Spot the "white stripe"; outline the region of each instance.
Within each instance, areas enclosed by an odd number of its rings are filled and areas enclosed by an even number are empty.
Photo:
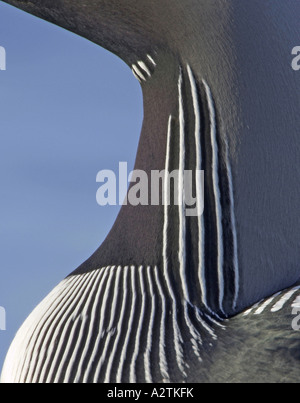
[[[198,274],[200,286],[202,302],[206,308],[210,310],[208,307],[207,298],[207,294],[205,274],[205,256],[204,233],[204,218],[201,210],[201,205],[200,200],[203,199],[201,177],[197,178],[196,185],[196,194],[198,213],[198,231],[199,237],[198,248],[199,270]],[[187,65],[188,74],[192,92],[195,120],[195,132],[196,154],[196,172],[201,170],[202,166],[201,149],[201,121],[199,103],[197,88],[194,76],[189,65]]]
[[[142,83],[142,81],[133,69],[132,68],[132,72],[135,78],[141,83]]]
[[[215,333],[211,327],[201,318],[200,313],[198,308],[195,308],[196,316],[197,319],[201,325],[210,335],[215,340],[217,340],[217,337]]]
[[[219,316],[212,312],[212,313],[201,312],[203,316],[207,319],[207,321],[215,325],[223,330],[226,330],[226,326],[222,324],[226,321],[224,319],[219,317]]]
[[[122,381],[123,370],[124,366],[127,356],[129,343],[131,338],[130,338],[133,328],[133,323],[135,314],[136,302],[136,298],[137,292],[136,294],[135,273],[135,267],[131,265],[131,285],[132,297],[131,306],[130,317],[128,323],[126,336],[124,344],[122,350],[120,358],[120,361],[117,373],[116,380],[117,383],[121,383]]]
[[[30,335],[30,343],[28,346],[28,352],[25,363],[24,367],[30,369],[27,378],[30,382],[35,380],[38,374],[38,371],[33,364],[34,363],[38,366],[38,361],[40,354],[40,346],[42,346],[44,334],[49,331],[48,329],[54,320],[57,320],[57,312],[61,312],[69,299],[72,295],[74,291],[80,287],[80,279],[74,276],[71,281],[63,282],[64,289],[59,288],[61,295],[57,294],[57,298],[52,301],[47,301],[47,305],[45,305],[47,319],[39,321],[38,318],[41,313],[40,306],[37,307],[37,311],[38,315],[32,314],[35,318],[35,322],[38,321],[38,325],[35,332]],[[44,346],[44,351],[46,348]]]
[[[264,300],[260,300],[260,301],[244,312],[243,315],[244,317],[249,316],[252,312],[253,310],[257,309]]]
[[[169,382],[169,372],[168,367],[165,350],[166,342],[165,328],[166,320],[166,304],[165,297],[159,278],[158,273],[158,269],[159,268],[155,267],[155,275],[156,283],[158,288],[162,303],[162,312],[160,328],[159,352],[159,364],[161,373],[164,379],[164,382]]]
[[[213,318],[211,315],[211,314],[203,313],[207,320],[209,321],[213,324],[219,327],[223,330],[226,330],[226,326],[224,324],[223,326],[224,320],[224,319],[219,317],[219,316],[214,313],[212,314],[216,317]]]
[[[47,361],[49,362],[52,352],[54,348],[53,343],[53,331],[57,333],[57,329],[60,328],[61,321],[72,308],[80,297],[82,288],[85,291],[85,286],[89,284],[92,273],[88,273],[77,277],[76,287],[71,289],[67,295],[68,299],[65,300],[63,305],[58,307],[53,313],[53,317],[49,321],[50,326],[49,327],[44,326],[40,333],[39,340],[41,341],[33,340],[34,344],[33,351],[36,356],[36,365],[30,365],[31,369],[31,373],[28,374],[28,378],[29,378],[31,382],[36,383],[39,377],[41,382],[45,374],[45,365],[47,365]],[[44,360],[45,354],[49,359],[44,363],[43,358]]]
[[[46,383],[50,383],[52,378],[60,356],[65,338],[64,336],[69,325],[76,317],[80,315],[83,308],[86,297],[90,292],[93,285],[96,272],[93,272],[90,277],[86,288],[82,288],[80,293],[76,299],[72,303],[62,317],[58,325],[56,326],[55,331],[51,338],[51,346],[48,350],[48,356],[46,361],[43,365],[43,368],[41,372],[41,382]],[[51,362],[50,370],[46,373],[46,372]],[[50,353],[55,350],[54,356]],[[59,340],[58,344],[54,343]]]
[[[94,326],[96,322],[96,315],[100,305],[98,305],[101,293],[103,290],[103,286],[108,275],[107,285],[106,283],[105,287],[105,291],[102,298],[101,303],[100,322],[99,326],[98,337],[102,334],[103,326],[105,315],[105,311],[107,308],[107,301],[111,286],[111,284],[114,274],[115,270],[115,266],[111,267],[109,266],[104,269],[104,275],[102,276],[103,268],[100,273],[101,281],[99,285],[97,285],[98,289],[94,302],[92,306],[90,322],[85,347],[81,355],[81,358],[78,367],[77,373],[75,378],[75,382],[79,382],[80,376],[84,374],[83,382],[86,383],[88,382],[89,370],[91,367],[91,365],[87,365],[87,370],[86,372],[83,366],[85,360],[88,355],[88,351],[90,347],[89,342],[93,337],[94,330]],[[92,363],[95,358],[96,351],[97,351],[98,344],[97,341],[94,345],[94,348],[90,358],[89,363]],[[86,308],[88,308],[89,304],[86,304]],[[93,295],[91,293],[90,297]]]
[[[170,150],[171,132],[172,116],[170,115],[168,122],[168,130],[167,139],[166,154],[165,169],[164,192],[164,215],[163,238],[163,250],[164,266],[167,267],[167,256],[168,234],[168,207],[169,203],[168,192],[168,176],[170,161]]]
[[[233,240],[233,266],[235,278],[235,292],[233,302],[233,310],[236,310],[239,293],[239,283],[240,279],[239,272],[238,251],[237,234],[236,227],[235,210],[232,175],[231,166],[229,162],[228,148],[228,144],[226,140],[226,162],[228,177],[229,188],[230,206],[231,225]]]
[[[127,265],[125,268],[124,266],[123,281],[123,298],[120,316],[117,329],[117,337],[116,337],[112,351],[110,355],[107,367],[105,376],[104,383],[108,383],[112,382],[110,381],[112,373],[112,366],[114,361],[122,331],[123,326],[125,326],[124,321],[124,317],[126,313],[126,306],[128,293],[127,280],[129,271],[129,267]]]
[[[143,81],[146,81],[146,78],[136,65],[132,65],[132,70],[139,78],[140,79]]]
[[[180,71],[178,86],[179,98],[179,123],[180,127],[179,136],[179,188],[178,190],[179,198],[179,248],[178,255],[180,267],[180,273],[182,286],[184,295],[184,299],[188,302],[190,302],[189,293],[187,285],[186,274],[186,232],[185,209],[185,196],[184,181],[185,159],[185,126],[183,105],[182,84],[183,79],[182,76],[182,71]]]
[[[42,329],[52,315],[55,308],[61,304],[68,292],[68,287],[64,288],[68,282],[63,281],[58,287],[56,287],[50,295],[44,299],[26,320],[19,331],[9,351],[6,361],[8,360],[17,364],[17,368],[14,368],[13,373],[14,375],[13,380],[19,382],[26,382],[26,370],[31,369],[30,365],[36,361],[37,355],[34,351],[35,344],[34,340],[39,339]],[[10,358],[11,353],[11,349],[16,349],[16,358]],[[37,319],[41,316],[41,320],[37,323]],[[22,357],[18,356],[22,351]],[[32,331],[34,326],[36,328]],[[48,309],[50,305],[51,309]]]
[[[191,304],[186,302],[185,303],[184,308],[184,312],[185,320],[190,332],[191,336],[192,336],[190,340],[191,340],[193,350],[198,359],[202,362],[202,360],[200,354],[199,345],[202,345],[202,342],[201,337],[198,331],[196,330],[191,321],[188,314],[188,306]]]
[[[168,221],[168,209],[167,174],[165,178],[164,201],[164,218],[163,241],[163,262],[164,276],[167,286],[167,288],[172,300],[173,311],[172,318],[174,334],[174,344],[176,355],[176,361],[182,374],[186,377],[184,366],[184,362],[181,343],[182,343],[182,337],[178,326],[177,319],[177,303],[173,288],[169,277],[168,270],[167,243]],[[165,171],[167,173],[169,169],[170,155],[171,124],[172,120],[172,116],[170,115],[168,125],[168,135],[166,155]],[[164,299],[165,297],[162,288],[161,287],[161,292]]]
[[[107,328],[107,335],[104,346],[102,350],[101,356],[97,365],[94,376],[94,383],[98,382],[98,381],[103,364],[109,356],[108,348],[111,340],[114,334],[113,329],[113,323],[116,318],[117,314],[117,310],[116,310],[119,293],[120,276],[122,271],[122,267],[120,265],[117,269],[117,277],[115,283],[113,294],[113,299],[110,310],[110,320],[109,324]],[[91,371],[92,363],[95,362],[96,358],[97,351],[101,341],[102,333],[100,330],[96,340],[94,349],[91,355],[89,363],[86,368],[90,368],[89,372]],[[89,374],[85,377],[88,381]]]
[[[47,383],[51,382],[58,383],[61,377],[63,368],[65,363],[67,362],[67,358],[70,351],[73,340],[73,336],[79,325],[80,327],[80,333],[77,340],[80,340],[84,329],[88,319],[88,315],[81,314],[76,316],[70,315],[67,320],[63,327],[60,327],[61,333],[59,336],[59,342],[57,348],[56,353],[52,361],[52,365],[49,371],[45,382]],[[62,347],[65,340],[68,340],[68,342],[64,349]],[[61,353],[62,351],[63,353],[62,359],[58,359]],[[58,368],[54,372],[54,365],[56,366],[58,363]],[[52,380],[52,374],[55,375],[54,380]],[[71,331],[69,331],[69,327],[71,327]],[[66,381],[63,382],[66,383]]]
[[[183,98],[182,90],[183,82],[182,71],[180,71],[178,86],[179,98],[179,121],[180,125],[179,140],[179,146],[180,150],[179,155],[179,227],[179,258],[181,279],[185,302],[184,307],[184,315],[186,323],[192,336],[191,341],[195,355],[200,359],[199,349],[197,343],[201,344],[201,338],[199,334],[192,324],[188,315],[188,305],[190,305],[190,299],[186,276],[186,226],[185,203],[185,186],[184,182],[185,162],[185,126]]]
[[[144,269],[142,265],[139,268],[139,275],[141,290],[141,295],[142,299],[141,310],[139,317],[139,320],[137,332],[135,340],[135,347],[133,355],[131,362],[130,371],[130,383],[135,383],[137,382],[136,377],[136,363],[139,353],[140,348],[141,336],[143,328],[143,324],[145,315],[145,306],[146,298],[144,281],[143,277],[143,273]]]
[[[60,379],[60,375],[62,374],[62,370],[64,366],[67,361],[68,354],[70,353],[77,329],[78,325],[79,326],[81,331],[77,340],[76,351],[78,347],[78,343],[80,343],[82,336],[83,329],[85,328],[86,320],[87,322],[87,317],[82,317],[78,316],[73,323],[71,331],[68,337],[68,342],[65,348],[63,357],[60,361],[60,364],[58,369],[56,373],[56,376],[54,380],[54,383],[58,383]],[[70,359],[63,383],[68,384],[71,371],[71,370],[76,364],[75,360],[73,357],[77,355],[73,352],[71,359]],[[62,337],[64,337],[64,334],[62,334]]]
[[[45,363],[47,366],[47,360],[44,361],[45,356],[50,360],[49,356],[51,356],[54,350],[53,341],[53,336],[61,324],[61,320],[64,318],[70,307],[74,302],[74,294],[78,296],[82,286],[82,282],[88,285],[90,281],[91,273],[84,275],[80,278],[78,277],[74,288],[69,289],[63,304],[58,305],[51,316],[45,323],[41,329],[38,339],[33,341],[34,345],[32,350],[35,358],[30,361],[30,371],[28,374],[27,378],[30,382],[34,383],[46,381],[43,377],[46,377]]]
[[[152,346],[152,342],[153,332],[155,317],[155,309],[156,301],[151,275],[151,267],[149,266],[148,265],[147,270],[148,280],[150,289],[151,303],[151,310],[150,319],[147,336],[147,341],[146,350],[144,354],[145,376],[146,383],[153,383],[153,380],[151,374],[151,359],[150,361]]]
[[[217,250],[218,262],[218,270],[219,292],[219,307],[224,314],[223,308],[224,290],[224,275],[223,271],[224,257],[223,236],[222,227],[222,216],[221,201],[219,184],[218,167],[218,149],[216,127],[216,118],[213,98],[209,87],[207,83],[203,81],[206,93],[208,103],[210,119],[211,132],[212,160],[213,183],[216,211],[217,233],[218,252]]]
[[[275,298],[279,296],[282,293],[279,293],[275,295],[265,301],[254,313],[254,315],[258,315],[262,314],[269,305],[273,302]]]
[[[275,304],[271,310],[271,312],[275,313],[276,312],[280,311],[284,306],[291,298],[300,288],[300,287],[295,287],[297,288],[294,288],[290,291],[284,294],[280,300]]]
[[[64,296],[65,286],[72,280],[68,279],[62,282],[40,303],[26,320],[17,333],[10,347],[6,357],[1,376],[1,383],[21,382],[25,382],[25,377],[27,369],[30,367],[31,355],[34,345],[32,337],[32,334],[36,335],[40,335],[40,329],[51,314],[51,309],[49,313],[49,306],[52,307],[59,303]],[[37,324],[36,318],[40,318],[41,313],[44,320]]]
[[[74,367],[78,368],[77,372],[77,376],[75,376],[75,382],[77,382],[77,378],[80,374],[84,372],[82,369],[82,362],[85,357],[87,348],[88,342],[86,343],[86,347],[81,355],[81,359],[78,365],[75,360],[78,359],[78,353],[80,345],[81,345],[85,328],[85,325],[88,319],[88,310],[93,297],[94,297],[94,292],[98,287],[98,291],[95,297],[96,302],[98,300],[100,289],[101,291],[103,279],[102,276],[104,269],[103,267],[97,274],[96,281],[94,281],[94,285],[92,290],[90,293],[81,316],[83,317],[83,322],[77,340],[75,347],[73,349],[72,355],[69,361],[68,366],[65,372],[64,383],[70,383],[71,372]],[[91,335],[91,329],[93,326],[95,319],[95,317],[94,306],[91,313],[88,335],[85,340],[89,340]],[[66,361],[64,356],[61,364],[63,365]],[[73,337],[69,336],[71,342],[73,341]],[[65,355],[69,350],[67,347]],[[58,382],[58,379],[55,381]]]
[[[79,347],[83,337],[83,333],[85,326],[83,325],[80,330],[76,344],[74,348],[65,374],[64,383],[68,383],[70,381],[71,373],[72,369],[75,367],[74,363],[75,364],[78,352]],[[89,296],[88,306],[91,300],[94,290],[97,286],[101,291],[102,275],[104,268],[102,268],[97,275],[97,280],[94,285],[93,289]],[[87,304],[84,309],[83,315],[84,317],[84,322],[87,318]],[[94,319],[94,314],[92,310],[90,322],[90,327]],[[96,299],[97,299],[99,292],[99,290],[95,298]],[[80,368],[81,364],[75,366]],[[98,284],[100,280],[100,284],[98,287]],[[76,376],[75,378],[75,383],[76,381]],[[88,341],[88,336],[87,339]]]
[[[150,78],[151,77],[151,73],[149,69],[146,64],[142,61],[139,61],[138,64],[147,74]]]
[[[153,58],[148,54],[147,56],[148,58],[155,67],[157,65]]]

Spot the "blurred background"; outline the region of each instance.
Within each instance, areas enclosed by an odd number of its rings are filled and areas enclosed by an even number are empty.
[[[0,71],[0,300],[0,306],[6,309],[6,331],[0,331],[0,371],[10,344],[17,330],[36,305],[65,277],[90,256],[100,245],[108,233],[119,211],[119,206],[100,207],[96,202],[96,193],[99,186],[96,182],[96,174],[103,169],[110,169],[118,172],[119,161],[128,161],[128,171],[133,168],[142,122],[143,109],[141,88],[128,67],[117,57],[84,39],[0,2],[0,45],[6,49],[7,61],[7,71]]]

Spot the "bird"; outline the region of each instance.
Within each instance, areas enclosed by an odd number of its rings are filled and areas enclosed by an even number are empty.
[[[291,66],[294,41],[300,37],[299,0],[290,0],[288,7],[282,0],[209,0],[127,0],[123,2],[116,0],[2,0],[9,4],[83,37],[119,56],[127,65],[141,85],[144,102],[144,119],[135,165],[136,172],[164,172],[162,201],[151,205],[125,203],[105,240],[92,256],[67,277],[38,305],[19,330],[7,354],[1,377],[3,383],[246,383],[298,383],[300,370],[300,308],[299,225],[298,202],[300,198],[299,139],[297,135],[300,81]],[[192,192],[196,200],[195,214],[187,214],[186,170],[193,173]],[[179,172],[168,200],[168,172]]]

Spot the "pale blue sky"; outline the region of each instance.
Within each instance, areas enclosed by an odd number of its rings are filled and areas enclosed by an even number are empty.
[[[0,71],[0,218],[0,305],[6,309],[7,319],[7,331],[0,331],[0,369],[10,343],[19,327],[30,312],[55,285],[91,255],[104,239],[113,223],[119,207],[99,207],[96,202],[96,191],[99,186],[96,182],[97,171],[104,169],[117,170],[119,161],[128,161],[128,169],[132,170],[142,122],[142,98],[140,86],[127,66],[117,57],[84,39],[4,4],[0,2],[0,46],[5,47],[7,55],[7,71]]]

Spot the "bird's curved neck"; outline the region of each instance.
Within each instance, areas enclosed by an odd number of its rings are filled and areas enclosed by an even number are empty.
[[[127,199],[127,205],[122,207],[120,214],[111,232],[105,242],[89,261],[92,269],[97,267],[101,261],[116,265],[134,265],[157,266],[164,277],[175,285],[177,297],[203,309],[223,315],[229,315],[235,311],[238,297],[239,279],[231,172],[228,160],[226,139],[220,132],[218,122],[218,114],[209,82],[198,78],[190,65],[182,63],[171,55],[161,61],[157,53],[147,55],[132,66],[133,72],[142,83],[144,92],[145,108],[144,122],[135,167],[136,172],[144,172],[148,179],[147,203],[141,202],[134,206],[130,204],[132,193],[137,194],[137,187],[142,190],[137,181],[129,191]],[[160,64],[169,64],[168,69]]]
[[[293,1],[291,7],[254,0],[250,3],[219,0],[189,0],[189,7],[180,0],[165,2],[102,0],[87,2],[79,1],[4,0],[9,3],[89,39],[115,53],[131,66],[135,76],[143,84],[145,115],[135,169],[145,172],[149,179],[153,171],[178,170],[177,200],[186,201],[185,170],[194,172],[193,195],[199,199],[201,185],[195,174],[199,169],[204,171],[204,214],[188,216],[186,205],[143,204],[123,206],[115,224],[103,245],[79,270],[84,271],[112,265],[139,265],[159,267],[162,274],[171,273],[180,298],[214,311],[227,314],[240,310],[262,298],[294,283],[299,277],[297,236],[299,232],[298,217],[299,176],[294,168],[300,159],[296,126],[299,81],[286,59],[299,26],[297,18],[298,2]],[[281,194],[293,194],[286,209],[285,197],[277,197],[279,185]],[[284,165],[277,166],[284,156],[288,156]],[[286,252],[288,248],[289,262],[286,269]],[[270,46],[270,36],[276,46]],[[260,36],[260,47],[255,41]],[[282,29],[287,23],[290,29]]]

